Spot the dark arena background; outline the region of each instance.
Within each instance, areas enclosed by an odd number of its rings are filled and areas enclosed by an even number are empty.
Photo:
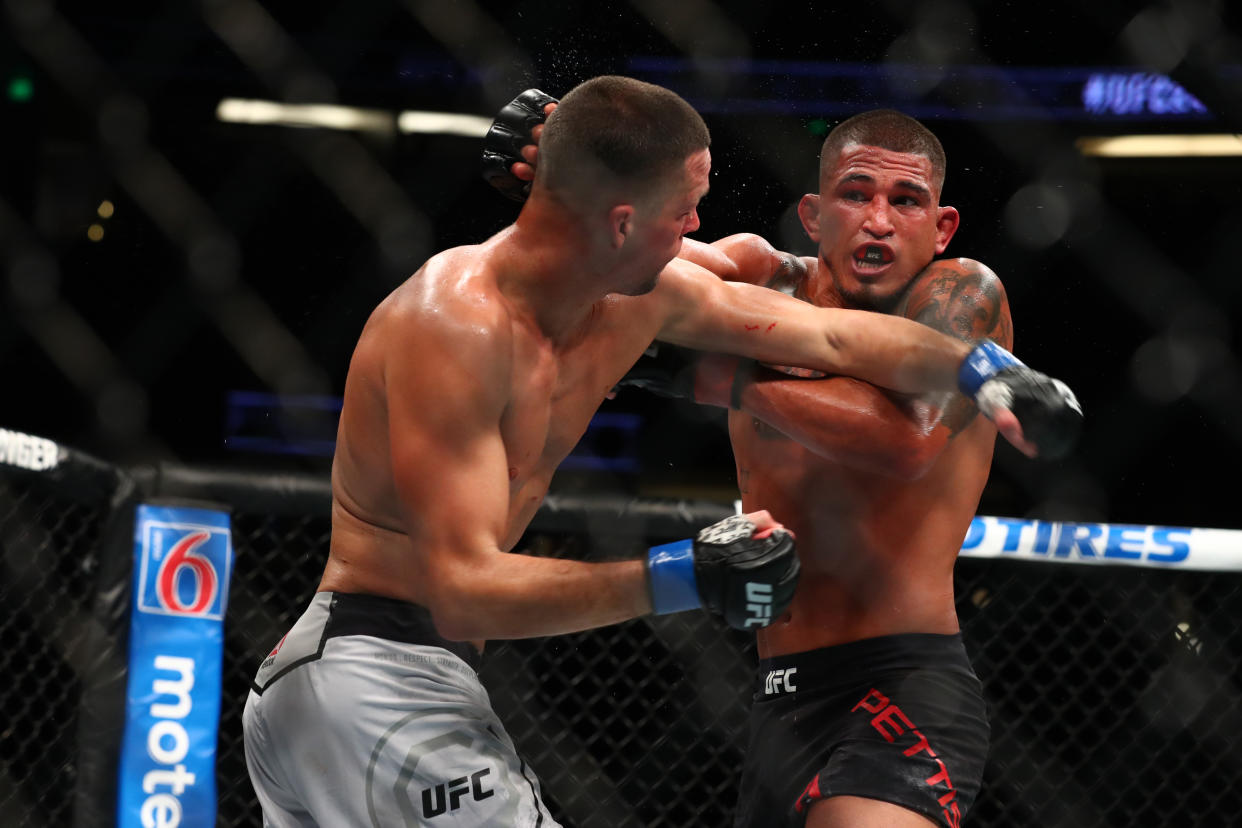
[[[957,571],[958,614],[992,714],[992,744],[983,791],[968,826],[1219,826],[1237,824],[1242,812],[1242,551],[1242,529],[1237,471],[1242,465],[1242,268],[1242,3],[893,0],[856,4],[688,0],[575,3],[404,0],[340,3],[228,1],[104,3],[2,0],[0,203],[0,675],[0,823],[17,828],[118,824],[136,506],[150,501],[216,504],[230,514],[233,569],[223,624],[214,810],[181,812],[180,824],[261,825],[242,756],[239,714],[253,670],[311,596],[326,554],[329,469],[340,395],[352,347],[371,309],[437,249],[481,240],[513,220],[518,210],[480,179],[481,136],[495,111],[528,86],[558,95],[595,74],[627,74],[674,88],[701,111],[713,133],[712,191],[701,206],[700,240],[756,231],[784,249],[811,254],[792,208],[814,185],[819,143],[832,124],[862,109],[891,105],[921,119],[941,137],[950,158],[944,198],[964,219],[947,253],[983,260],[1002,277],[1012,304],[1018,356],[1073,386],[1087,414],[1080,446],[1062,461],[1032,462],[1001,442],[979,511],[1069,533],[1128,526],[1190,552],[1111,562],[1074,543],[1025,555],[962,558]],[[489,646],[482,673],[496,707],[565,826],[725,826],[733,803],[755,656],[752,640],[701,613],[683,613],[575,635]],[[634,554],[732,511],[737,489],[723,413],[625,391],[606,404],[562,469],[522,548],[594,560]],[[1121,136],[1174,139],[1119,158],[1098,139]]]

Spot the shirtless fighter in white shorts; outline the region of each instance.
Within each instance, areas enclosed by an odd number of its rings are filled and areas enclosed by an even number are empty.
[[[907,319],[810,305],[755,285],[724,282],[693,263],[676,259],[684,235],[698,228],[697,205],[709,186],[709,135],[697,113],[669,90],[625,78],[601,76],[571,90],[544,126],[538,173],[517,222],[481,244],[438,253],[379,305],[367,323],[350,363],[334,460],[331,545],[318,595],[259,670],[243,716],[246,758],[266,824],[276,826],[555,826],[535,780],[497,720],[475,672],[485,640],[545,636],[588,629],[642,616],[705,607],[740,629],[762,627],[786,611],[799,573],[792,538],[765,511],[731,518],[686,541],[655,548],[639,559],[592,564],[513,553],[548,488],[554,469],[576,444],[598,406],[653,340],[849,376],[908,393],[955,389],[964,362],[994,390],[984,411],[1017,446],[1033,453],[1014,409],[1046,416],[1069,405],[1062,386],[1035,371],[1013,371],[1012,358],[950,337]]]

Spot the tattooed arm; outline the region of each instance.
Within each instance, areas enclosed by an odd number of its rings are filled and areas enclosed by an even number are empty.
[[[773,371],[765,371],[744,389],[740,397],[742,412],[760,420],[818,454],[845,465],[907,479],[917,479],[929,469],[952,438],[968,427],[979,413],[973,403],[958,393],[915,397],[897,394],[851,379],[838,376],[822,380],[790,380]],[[1007,348],[1012,347],[1012,325],[1007,299],[999,278],[983,264],[967,259],[935,261],[912,281],[897,313],[964,340],[988,338]]]
[[[990,339],[1010,351],[1013,347],[1012,321],[1004,288],[996,274],[980,262],[971,259],[960,258],[933,262],[912,284],[904,303],[904,316],[962,340]],[[943,421],[954,436],[971,423],[978,413],[975,404],[960,394],[952,394],[944,404]]]

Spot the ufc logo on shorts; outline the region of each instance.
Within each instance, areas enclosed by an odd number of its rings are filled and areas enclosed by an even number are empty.
[[[768,673],[765,684],[765,695],[771,695],[786,692],[796,692],[797,688],[793,681],[793,677],[798,668],[792,668],[773,670]]]
[[[423,815],[427,818],[435,817],[460,808],[462,798],[469,793],[477,801],[489,798],[496,792],[492,789],[483,789],[482,779],[491,772],[491,768],[484,768],[466,777],[462,777],[451,780],[447,784],[447,798],[445,782],[438,784],[431,788],[424,788],[421,793]]]
[[[771,621],[772,613],[772,586],[769,584],[746,582],[746,608],[749,615],[745,622],[745,627],[756,626],[765,626]]]

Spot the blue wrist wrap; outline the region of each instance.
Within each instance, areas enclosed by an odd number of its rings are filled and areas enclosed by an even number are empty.
[[[693,540],[689,539],[649,548],[648,575],[654,614],[664,614],[699,608],[701,604],[698,592],[694,567]]]
[[[959,389],[973,399],[983,384],[1001,371],[1010,366],[1024,364],[1011,353],[991,340],[983,340],[968,354],[959,369],[958,378]]]

